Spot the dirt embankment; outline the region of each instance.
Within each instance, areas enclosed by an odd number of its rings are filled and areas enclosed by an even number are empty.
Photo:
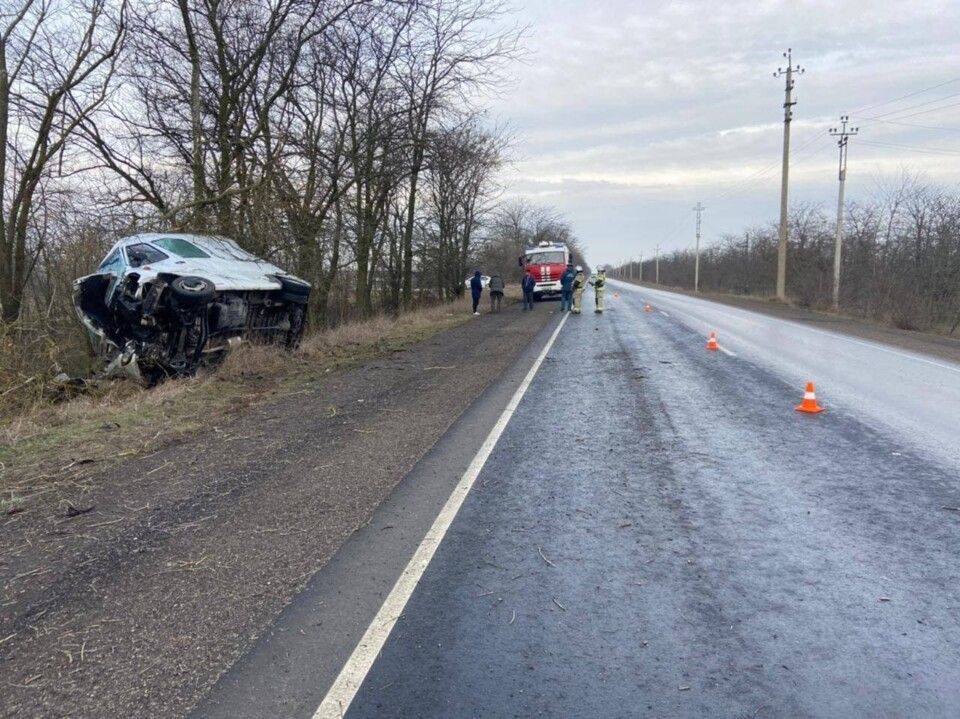
[[[176,716],[185,713],[306,583],[468,405],[508,365],[552,315],[554,303],[544,303],[528,314],[511,305],[501,314],[474,318],[413,345],[383,347],[375,357],[349,370],[304,374],[273,385],[274,395],[231,415],[220,412],[156,451],[130,459],[80,465],[84,474],[51,483],[49,492],[34,492],[17,513],[0,516],[0,665],[2,669],[2,716]]]
[[[939,334],[900,329],[878,323],[829,312],[815,310],[769,299],[718,293],[701,292],[696,296],[713,301],[819,327],[828,330],[871,341],[884,343],[904,349],[927,354],[960,363],[960,338]],[[693,292],[665,286],[619,280],[626,283],[695,297]]]

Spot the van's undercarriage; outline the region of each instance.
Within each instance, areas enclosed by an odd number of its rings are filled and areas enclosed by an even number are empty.
[[[118,280],[119,286],[111,288],[111,277],[104,275],[92,275],[76,283],[75,300],[77,311],[108,374],[130,374],[151,383],[168,376],[192,375],[204,362],[220,357],[243,340],[277,345],[295,348],[303,335],[310,286],[280,279],[282,287],[276,290],[244,290],[217,292],[210,281],[200,277],[185,277],[161,274],[144,281],[135,271]]]

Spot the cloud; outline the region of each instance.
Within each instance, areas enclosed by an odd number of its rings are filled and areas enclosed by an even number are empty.
[[[508,193],[550,203],[567,214],[597,260],[607,261],[660,243],[699,199],[709,205],[703,227],[707,238],[777,217],[784,80],[772,78],[785,46],[793,46],[796,60],[808,70],[797,82],[791,174],[797,200],[832,201],[836,191],[836,146],[826,131],[844,111],[862,124],[861,139],[905,147],[872,146],[851,141],[849,196],[855,200],[873,187],[856,179],[909,166],[923,171],[933,181],[956,183],[960,175],[949,155],[921,152],[912,148],[960,149],[960,133],[892,124],[920,103],[945,98],[912,111],[933,110],[902,122],[960,129],[960,106],[949,108],[951,93],[960,93],[960,81],[893,103],[857,111],[950,80],[960,45],[955,29],[960,23],[960,3],[938,1],[910,5],[871,0],[854,4],[819,0],[639,3],[627,0],[531,0],[518,9],[518,19],[532,23],[532,60],[515,68],[515,87],[494,102],[494,114],[509,121],[516,134],[516,158],[502,177]]]

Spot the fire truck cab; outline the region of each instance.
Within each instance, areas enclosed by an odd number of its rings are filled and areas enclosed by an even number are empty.
[[[562,243],[552,243],[544,241],[534,247],[528,248],[524,251],[524,256],[520,258],[520,264],[523,268],[524,272],[533,276],[535,281],[534,298],[539,299],[546,296],[558,296],[561,291],[561,284],[560,279],[567,266],[573,259],[568,247]]]

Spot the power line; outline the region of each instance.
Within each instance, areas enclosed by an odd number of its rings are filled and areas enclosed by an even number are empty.
[[[942,110],[960,106],[960,101],[939,107],[931,108],[906,115],[904,115],[894,118],[896,120],[901,120]],[[872,119],[866,122],[880,122],[881,120]],[[886,122],[890,122],[892,120],[886,120]]]
[[[893,115],[899,115],[904,112],[929,105],[946,100],[951,98],[960,96],[960,92],[958,92],[925,102],[873,116],[865,117],[861,119],[864,121],[875,121]],[[935,111],[943,108],[932,108],[915,114],[922,114],[928,112]],[[949,104],[947,107],[954,106]],[[908,115],[908,117],[913,115]]]
[[[773,171],[780,163],[776,161],[757,171],[730,187],[722,193],[709,199],[714,202],[724,199],[734,194],[747,185],[763,177]],[[913,97],[960,81],[958,77],[950,80],[888,100],[857,109],[854,113],[862,112]],[[910,106],[868,118],[864,118],[864,122],[868,121],[895,124],[900,120],[883,120],[879,118],[904,112],[959,95],[959,92],[930,101]],[[794,157],[798,157],[812,144],[824,138],[829,132],[825,128],[811,137],[794,151]],[[960,102],[939,108],[931,108],[915,114],[923,114],[960,105]],[[960,131],[960,128],[928,128]],[[794,159],[794,165],[799,162]]]
[[[878,123],[945,131],[960,132],[960,128],[940,127],[901,122],[902,120],[960,106],[960,102],[932,107],[927,106],[960,96],[959,92],[864,118],[861,124]],[[717,195],[707,197],[713,204],[727,199],[751,184],[764,178],[776,169],[778,162],[773,162],[755,171]],[[801,164],[816,156],[829,146],[813,146],[831,133],[824,127],[795,149],[792,154],[792,162],[794,166]],[[895,103],[959,82],[958,77],[887,100],[856,109],[851,114],[864,112]],[[863,144],[932,154],[953,155],[960,154],[960,150],[951,150],[943,148],[926,148],[900,144],[861,140]],[[663,241],[669,243],[687,220],[688,214],[682,213],[675,226],[664,236]],[[787,69],[778,68],[777,77],[787,75]],[[785,104],[785,123],[788,111],[792,120],[792,113]],[[797,66],[791,73],[803,70]],[[784,56],[790,60],[789,51]],[[796,102],[790,102],[791,107]]]
[[[933,126],[914,123],[901,122],[896,120],[876,120],[876,122],[885,124],[909,127],[939,131],[960,132],[960,128],[947,127],[941,126]]]
[[[823,153],[830,150],[830,145],[825,144],[815,148],[804,156],[802,158],[796,159],[792,163],[794,167],[805,163]]]
[[[725,199],[734,194],[753,182],[762,178],[774,170],[780,162],[775,161],[729,187],[719,195],[709,198],[713,203]],[[898,122],[900,118],[888,120],[878,119],[886,116],[900,113],[959,95],[960,92],[942,97],[932,101],[922,103],[868,118],[864,118],[863,124],[870,122],[880,122],[890,124],[907,124]],[[896,102],[956,82],[960,81],[960,78],[951,80],[886,101],[862,108],[858,112]],[[824,128],[796,149],[793,154],[793,158],[799,158],[809,146],[824,138],[829,132]],[[906,118],[946,109],[960,105],[960,103],[953,103],[948,105],[932,108],[904,116]],[[960,128],[928,128],[956,131],[960,132]],[[812,156],[822,148],[817,148],[806,157]],[[798,164],[802,160],[794,159],[793,164]]]
[[[749,184],[758,180],[776,169],[781,161],[776,161],[757,171],[729,188],[719,195],[708,198],[714,203],[730,196]],[[793,151],[794,158],[803,155],[805,150],[817,141],[823,139],[827,134],[827,130],[823,127],[818,133],[811,137],[804,143]],[[794,164],[798,164],[795,159]]]
[[[880,147],[902,149],[933,154],[960,155],[960,150],[942,148],[920,147],[896,143],[890,143],[874,141],[868,141],[862,140],[861,143]]]
[[[960,78],[955,78],[936,85],[921,89],[896,98],[853,110],[851,114],[855,114],[863,112],[906,99],[960,81]]]
[[[687,219],[687,215],[685,211],[679,218],[676,224],[664,238],[663,242],[668,242],[675,237]]]

